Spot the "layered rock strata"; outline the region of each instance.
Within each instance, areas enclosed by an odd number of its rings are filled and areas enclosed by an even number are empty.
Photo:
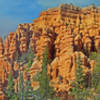
[[[50,47],[49,48],[49,59],[51,60],[51,64],[49,66],[49,71],[48,73],[51,77],[51,83],[53,83],[54,89],[57,91],[67,91],[70,89],[71,85],[72,82],[75,77],[75,70],[77,66],[76,60],[77,60],[79,54],[82,60],[82,65],[85,72],[90,72],[93,70],[94,62],[89,59],[84,50],[88,49],[87,50],[88,54],[90,55],[92,51],[98,51],[100,48],[100,7],[94,7],[93,5],[88,7],[82,8],[71,5],[65,4],[63,4],[56,8],[53,8],[46,10],[48,11],[43,11],[38,18],[33,21],[33,23],[27,24],[19,24],[17,29],[16,32],[10,32],[8,36],[6,38],[3,45],[2,37],[0,40],[0,77],[2,77],[2,82],[4,85],[7,80],[8,73],[9,71],[7,70],[13,70],[13,74],[17,71],[21,70],[15,62],[15,56],[17,51],[21,57],[22,53],[27,52],[27,51],[30,46],[35,53],[35,55],[39,57],[40,61],[36,60],[34,62],[30,71],[30,74],[32,78],[37,72],[41,70],[41,66],[42,56],[46,46]],[[32,85],[38,87],[39,83],[33,82],[32,80]],[[17,77],[14,82],[17,83],[15,87],[17,88],[18,81]],[[59,77],[60,79],[61,82],[59,82]]]

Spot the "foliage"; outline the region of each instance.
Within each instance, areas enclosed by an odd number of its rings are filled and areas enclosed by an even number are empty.
[[[33,60],[35,57],[34,53],[30,47],[27,52],[22,53],[22,55],[20,55],[18,51],[16,52],[15,59],[18,63],[18,64],[23,63],[21,64],[23,67],[24,64],[28,64],[28,68],[30,68],[33,62]]]
[[[82,71],[82,68],[80,67],[81,65],[81,63],[79,65],[79,62],[78,65],[76,71],[77,75],[76,73],[76,78],[74,82],[73,83],[73,88],[71,90],[71,96],[73,96],[73,99],[71,100],[89,100],[87,99],[94,100],[99,100],[100,98],[100,54],[96,52],[92,52],[90,58],[91,60],[95,60],[95,66],[93,72],[91,76],[90,85],[90,87],[89,87],[86,85],[87,81],[86,77],[85,79],[86,75],[84,78],[84,75]],[[80,63],[81,61],[80,62],[80,58],[79,56],[78,60]]]
[[[25,86],[26,86],[25,91],[25,100],[33,100],[34,98],[33,92],[33,88],[31,87],[31,83],[29,75],[28,78],[26,81]]]
[[[81,66],[82,65],[80,56],[79,54],[78,59],[77,66],[75,75],[76,77],[72,84],[71,92],[71,96],[73,96],[73,99],[71,100],[86,100],[88,92],[86,89],[86,85],[87,87],[86,82],[86,77],[83,72],[83,70]]]
[[[33,81],[40,81],[41,72],[37,72],[35,76],[33,77]]]
[[[95,99],[96,100],[100,100],[97,98],[100,98],[100,52],[96,53],[97,52],[94,52],[92,53],[90,58],[93,60],[95,60],[95,64],[92,76],[91,84],[91,88],[95,90],[93,91],[98,95],[94,97]]]
[[[27,53],[23,53],[22,56],[20,56],[18,51],[16,54],[16,55],[15,59],[19,65],[19,66],[22,70],[19,71],[19,84],[18,91],[15,95],[14,88],[13,76],[12,78],[10,74],[9,78],[9,82],[8,87],[10,88],[8,88],[11,93],[9,91],[9,95],[8,96],[12,98],[8,100],[58,100],[58,98],[55,98],[54,95],[54,91],[53,89],[49,84],[50,79],[47,73],[48,73],[48,62],[49,64],[48,55],[48,48],[47,46],[43,55],[42,64],[42,71],[37,73],[37,76],[36,80],[40,82],[40,88],[38,90],[34,91],[33,90],[32,86],[31,88],[31,83],[30,78],[29,71],[32,65],[34,57],[35,57],[31,49],[29,49]],[[28,78],[26,82],[24,79],[23,74],[23,70],[24,64],[27,64],[28,65],[27,72]]]
[[[33,91],[31,85],[31,81],[29,80],[25,82],[23,76],[23,70],[19,71],[20,74],[19,75],[19,89],[17,95],[19,100],[33,100],[33,98],[29,96],[33,96]],[[22,54],[22,56],[20,56],[18,51],[17,50],[15,59],[19,65],[20,68],[23,69],[20,67],[24,67],[25,64],[29,65],[28,66],[26,69],[28,75],[28,73],[32,65],[34,57],[35,57],[33,52],[31,48],[29,48],[27,52]]]
[[[52,89],[49,85],[49,77],[47,73],[48,71],[48,48],[47,46],[43,55],[42,64],[42,70],[40,78],[40,82],[39,80],[40,84],[39,92],[42,98],[45,99],[50,98],[53,92],[53,87]]]
[[[12,72],[11,70],[8,76],[8,87],[7,91],[5,91],[7,95],[9,100],[17,100],[17,98],[16,94],[14,90],[14,81],[12,73]]]
[[[48,65],[49,61],[48,56],[48,48],[47,46],[43,54],[42,65],[42,71],[38,73],[37,74],[38,77],[35,77],[35,81],[36,80],[40,82],[40,86],[38,90],[36,91],[36,95],[38,95],[38,96],[37,100],[49,100],[47,99],[53,100],[57,100],[57,98],[53,98],[54,90],[53,89],[49,84],[50,79],[47,73],[48,73]]]
[[[19,91],[18,95],[20,100],[33,100],[33,96],[32,98],[33,94],[33,90],[31,86],[31,82],[29,78],[26,82],[27,83],[24,82],[23,75],[23,71],[21,71],[20,74],[20,78],[19,82],[20,80],[19,85]],[[28,53],[23,53],[20,59],[19,58],[19,62],[21,62],[22,64],[20,67],[22,66],[23,68],[24,64],[26,64],[28,65],[27,71],[27,74],[29,74],[28,71],[29,71],[31,67],[33,62],[34,54],[32,50],[31,49],[30,47],[27,52]],[[29,75],[26,77],[31,77]],[[19,64],[20,64],[20,63],[19,63]]]
[[[30,68],[33,62],[33,60],[35,57],[34,53],[30,47],[27,52],[28,53],[23,53],[21,57],[22,62],[23,61],[26,61],[28,64],[29,69]]]
[[[24,92],[25,88],[24,85],[23,72],[20,72],[19,87],[18,94],[18,99],[21,100],[25,100],[25,90]]]

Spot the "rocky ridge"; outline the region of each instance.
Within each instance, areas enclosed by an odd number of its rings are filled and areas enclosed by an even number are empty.
[[[16,32],[10,32],[8,36],[6,38],[3,45],[2,37],[1,39],[0,37],[0,65],[1,63],[0,70],[0,77],[2,77],[2,81],[3,87],[7,80],[7,76],[9,72],[8,70],[12,70],[15,71],[19,70],[19,67],[17,67],[14,60],[15,60],[15,55],[17,51],[20,55],[24,52],[27,52],[28,47],[30,46],[35,53],[36,55],[40,57],[40,62],[36,60],[35,60],[30,71],[31,76],[32,78],[34,74],[41,69],[41,63],[42,55],[46,46],[48,45],[49,49],[49,58],[51,59],[51,63],[49,66],[49,71],[48,73],[51,77],[51,82],[53,82],[54,89],[57,91],[67,91],[70,89],[71,85],[72,82],[75,77],[75,69],[77,65],[76,62],[78,55],[80,54],[82,61],[82,65],[86,73],[87,72],[92,72],[94,65],[94,61],[91,61],[84,52],[83,50],[87,48],[90,55],[92,51],[97,51],[100,47],[100,7],[89,6],[84,8],[76,7],[72,5],[64,4],[63,4],[56,8],[53,8],[46,10],[48,11],[43,11],[38,18],[33,21],[33,23],[27,24],[19,24],[17,29]],[[33,81],[33,86],[38,85],[38,83],[34,82]],[[61,77],[61,83],[59,83],[59,77]],[[12,65],[11,61],[12,62],[14,63]],[[19,80],[15,80],[16,82]]]

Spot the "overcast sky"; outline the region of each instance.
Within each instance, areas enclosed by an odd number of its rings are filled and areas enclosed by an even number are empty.
[[[10,32],[16,31],[17,25],[17,24],[22,23],[30,23],[34,20],[33,19],[37,18],[42,10],[45,10],[52,7],[55,7],[62,3],[69,3],[69,4],[71,3],[77,6],[78,6],[82,7],[87,6],[91,4],[95,4],[96,6],[100,6],[100,0],[0,0],[0,36],[2,36],[2,37]]]

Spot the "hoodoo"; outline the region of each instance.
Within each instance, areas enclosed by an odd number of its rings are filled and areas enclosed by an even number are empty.
[[[48,68],[49,68],[48,72],[51,77],[51,81],[53,84],[54,89],[58,92],[61,91],[68,91],[71,87],[72,82],[75,78],[76,61],[78,57],[78,55],[80,55],[82,62],[82,66],[85,72],[92,72],[94,65],[94,61],[90,60],[84,51],[84,49],[87,49],[88,54],[91,54],[92,51],[98,51],[99,48],[100,50],[100,7],[89,6],[84,8],[82,8],[67,4],[63,4],[56,8],[51,8],[46,11],[41,12],[40,16],[31,23],[27,24],[19,24],[17,29],[16,32],[10,32],[8,36],[6,38],[3,45],[2,39],[0,37],[0,78],[3,82],[0,81],[0,98],[2,94],[3,95],[2,89],[5,84],[5,81],[7,81],[8,73],[9,69],[13,71],[13,73],[20,70],[19,67],[16,67],[15,56],[17,50],[20,55],[28,50],[28,47],[31,47],[35,54],[37,56],[40,58],[40,62],[36,59],[35,59],[30,71],[30,74],[32,78],[37,72],[41,70],[41,65],[42,55],[44,51],[46,46],[48,46],[49,58],[51,62]],[[38,84],[39,83],[33,82],[32,84],[33,84],[34,88],[36,83],[36,88]],[[16,78],[15,80],[15,84],[16,86],[18,80]],[[60,77],[61,81],[59,84],[59,78]],[[1,100],[7,100],[5,99],[0,99]]]

